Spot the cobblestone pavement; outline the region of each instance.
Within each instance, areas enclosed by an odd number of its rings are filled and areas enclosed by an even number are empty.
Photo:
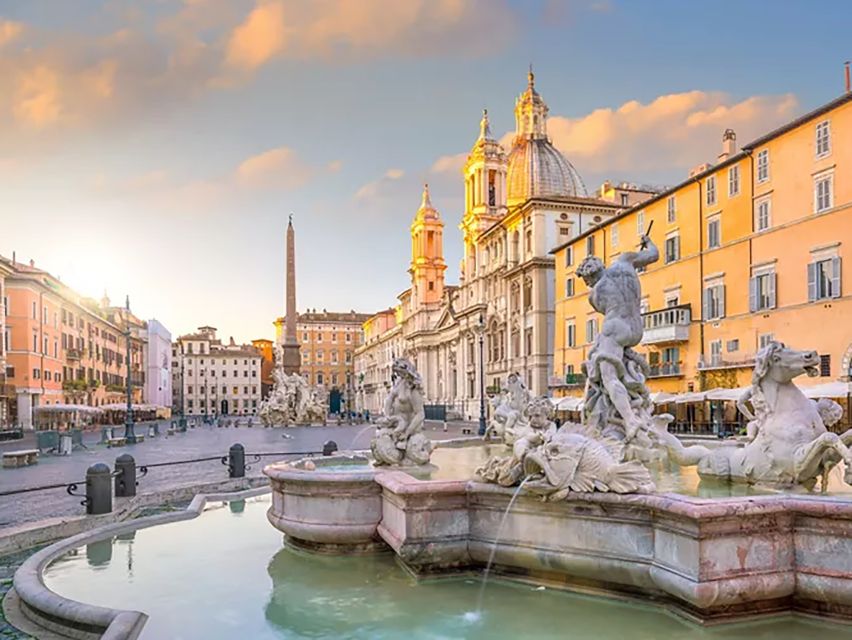
[[[38,464],[27,467],[10,469],[0,468],[0,492],[45,485],[75,482],[81,483],[79,491],[84,493],[85,469],[97,462],[103,462],[112,467],[116,456],[129,452],[139,465],[226,455],[231,444],[242,443],[248,454],[257,453],[320,451],[325,440],[334,440],[341,449],[368,449],[373,427],[368,425],[351,425],[316,427],[266,428],[258,426],[247,428],[244,421],[239,428],[204,425],[171,436],[161,435],[138,444],[112,449],[98,443],[99,434],[89,433],[84,436],[85,449],[75,450],[70,456],[40,455]],[[63,488],[0,497],[0,537],[4,528],[26,522],[61,516],[82,515],[84,511],[80,498],[69,496]],[[227,470],[217,459],[206,462],[151,468],[146,476],[139,479],[139,494],[171,487],[226,478]],[[429,421],[426,426],[429,436],[434,439],[458,437],[464,428],[473,428],[469,423],[451,423],[445,433],[440,423]],[[0,443],[0,451],[34,448],[34,437],[29,433],[25,440]],[[264,457],[259,464],[247,456],[248,476],[260,475],[263,465],[275,461],[275,456]],[[160,423],[160,433],[165,434],[167,423]],[[137,433],[147,433],[147,428],[137,428]],[[118,428],[115,433],[122,433],[124,428]]]

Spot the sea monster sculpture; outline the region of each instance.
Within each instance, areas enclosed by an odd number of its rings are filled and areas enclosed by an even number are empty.
[[[685,446],[674,435],[669,433],[663,421],[656,421],[656,429],[652,434],[668,451],[671,459],[683,466],[697,465],[700,477],[725,479],[745,483],[787,487],[799,485],[811,491],[820,478],[822,492],[827,489],[826,475],[841,460],[846,463],[844,482],[852,484],[852,429],[840,435],[827,431],[825,417],[830,423],[838,419],[838,406],[832,401],[823,400],[818,403],[807,398],[792,380],[801,375],[815,376],[819,374],[820,359],[816,352],[794,350],[779,342],[771,342],[759,352],[756,358],[751,387],[740,400],[741,410],[749,400],[755,411],[745,413],[751,419],[748,429],[750,441],[743,447],[725,446],[713,449],[699,445]]]
[[[547,397],[538,397],[528,405],[529,431],[515,441],[511,456],[492,458],[476,472],[484,480],[506,486],[517,485],[526,478],[524,489],[549,501],[563,500],[572,492],[589,492],[642,493],[654,491],[655,487],[647,469],[636,460],[621,462],[623,444],[617,440],[587,435],[583,426],[569,423],[557,430],[552,420],[553,406]]]
[[[376,465],[397,466],[421,466],[429,463],[432,450],[432,443],[423,432],[425,414],[421,378],[411,362],[404,358],[398,358],[393,362],[392,370],[395,380],[384,406],[384,415],[376,421],[376,432],[371,443],[371,448]]]

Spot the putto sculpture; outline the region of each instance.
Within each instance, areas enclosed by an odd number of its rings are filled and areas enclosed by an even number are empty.
[[[704,478],[717,478],[739,482],[784,487],[801,486],[811,491],[820,478],[822,491],[827,491],[827,473],[842,460],[846,463],[844,481],[852,484],[852,430],[838,435],[826,429],[837,422],[842,414],[838,403],[825,399],[816,402],[807,398],[792,380],[801,375],[815,376],[819,374],[819,357],[816,352],[794,350],[779,342],[770,342],[756,356],[751,386],[738,401],[739,408],[750,420],[747,429],[748,444],[743,447],[726,446],[713,449],[699,445],[685,446],[659,422],[653,436],[668,449],[670,457],[681,466],[697,466],[699,475]]]
[[[538,397],[531,401],[527,408],[529,431],[515,441],[511,456],[494,457],[476,472],[484,480],[506,486],[513,486],[525,480],[524,488],[546,500],[555,501],[565,499],[571,491],[594,491],[623,493],[648,492],[655,490],[655,486],[647,469],[638,461],[621,462],[623,444],[613,439],[596,437],[588,434],[583,426],[569,423],[557,430],[552,420],[553,406],[548,397]]]
[[[492,398],[493,415],[483,438],[488,441],[493,433],[507,445],[513,444],[517,437],[528,429],[528,421],[525,414],[525,410],[530,400],[531,395],[519,373],[512,373],[508,376],[506,386],[501,389],[500,394]]]
[[[421,466],[429,463],[432,450],[432,443],[423,432],[425,415],[421,377],[407,358],[396,358],[392,366],[393,384],[384,406],[384,415],[376,421],[376,431],[370,446],[376,465],[403,466]]]
[[[262,402],[258,414],[265,427],[315,424],[320,423],[325,425],[327,416],[326,405],[320,403],[316,392],[311,390],[307,382],[299,375],[295,373],[288,375],[285,371],[283,365],[283,350],[280,345],[274,345],[275,365],[272,374],[275,383],[268,399]]]
[[[641,290],[636,270],[659,260],[659,251],[647,235],[641,235],[639,251],[622,253],[608,269],[599,258],[592,255],[586,257],[576,271],[589,287],[589,300],[592,307],[605,316],[583,370],[588,379],[583,414],[585,425],[605,437],[612,437],[627,444],[625,455],[630,458],[632,448],[645,448],[651,444],[647,434],[651,427],[653,407],[645,381],[650,370],[643,356],[632,349],[641,342],[643,334],[643,321],[640,308]]]

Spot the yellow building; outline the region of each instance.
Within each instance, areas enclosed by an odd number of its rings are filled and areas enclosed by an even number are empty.
[[[634,206],[554,249],[556,286],[554,371],[550,386],[555,395],[581,395],[584,382],[580,371],[602,319],[588,304],[586,287],[574,270],[590,252],[610,263],[622,252],[635,249],[639,235],[653,225],[650,235],[662,257],[640,275],[645,332],[640,350],[647,355],[651,370],[650,389],[676,393],[722,387],[733,388],[749,384],[754,354],[771,338],[799,348],[816,350],[822,358],[821,377],[799,381],[804,385],[850,378],[852,363],[852,332],[848,320],[852,311],[852,146],[852,94],[848,93],[738,149],[734,131],[724,131],[723,151],[715,164],[700,165],[684,182]]]

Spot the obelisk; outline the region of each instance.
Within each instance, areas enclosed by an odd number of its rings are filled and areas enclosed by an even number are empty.
[[[291,213],[286,234],[286,300],[285,333],[282,349],[284,371],[288,374],[299,373],[300,365],[299,343],[297,337],[296,285],[295,266],[295,236]]]

